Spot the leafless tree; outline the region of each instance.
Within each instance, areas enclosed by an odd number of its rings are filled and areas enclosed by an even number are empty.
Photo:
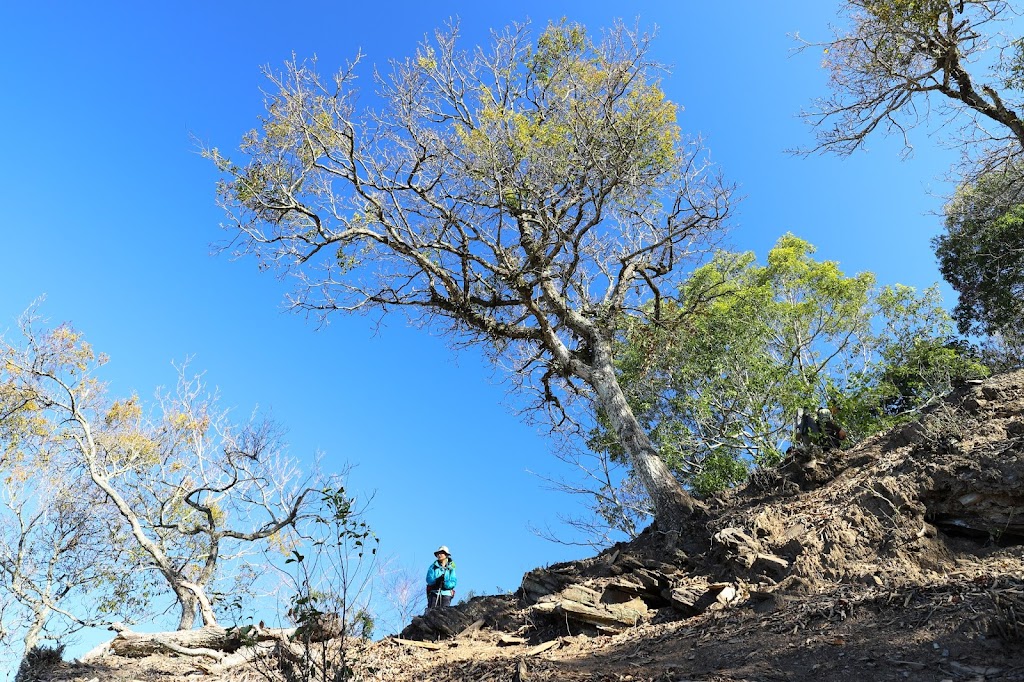
[[[411,622],[413,617],[423,612],[426,605],[425,583],[420,571],[398,566],[392,560],[381,562],[377,579],[379,585],[378,596],[386,606],[380,612],[382,623],[388,631],[398,632]]]
[[[570,539],[562,531],[548,527],[531,526],[532,532],[542,538],[560,544],[585,546],[600,550],[624,538],[635,539],[649,521],[653,510],[646,492],[620,462],[616,462],[607,448],[585,449],[578,441],[566,439],[555,452],[556,456],[571,467],[576,476],[557,478],[540,476],[553,490],[579,497],[585,510],[583,514],[558,514],[560,524],[573,531],[574,537]]]
[[[722,231],[730,211],[731,191],[709,162],[699,140],[683,137],[676,121],[677,108],[658,87],[659,66],[648,57],[650,37],[619,24],[596,38],[574,23],[549,25],[534,41],[526,24],[495,32],[488,47],[462,50],[456,28],[436,32],[411,58],[393,63],[389,75],[375,75],[379,108],[359,107],[354,82],[358,60],[327,80],[317,73],[315,62],[289,61],[281,73],[265,71],[272,85],[261,127],[245,135],[238,163],[214,148],[204,149],[223,174],[219,195],[228,214],[229,248],[294,277],[293,307],[327,317],[334,312],[405,310],[414,321],[449,334],[458,343],[481,345],[557,424],[566,425],[573,398],[583,398],[607,416],[652,500],[661,530],[679,529],[699,506],[674,479],[631,412],[616,377],[612,343],[623,317],[643,314],[640,303],[653,299],[656,318],[661,298],[674,291],[679,272],[699,258]]]

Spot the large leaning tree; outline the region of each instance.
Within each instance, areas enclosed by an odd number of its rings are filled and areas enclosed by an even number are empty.
[[[703,253],[720,233],[729,214],[731,190],[709,164],[700,142],[683,136],[676,121],[678,109],[658,86],[659,67],[649,58],[649,37],[619,24],[596,38],[579,25],[564,22],[549,26],[533,40],[527,25],[515,25],[493,35],[489,48],[460,49],[456,29],[441,31],[377,80],[375,107],[358,105],[353,64],[329,79],[318,76],[314,63],[289,62],[282,73],[266,72],[273,85],[261,126],[245,135],[238,158],[229,158],[214,148],[205,150],[224,174],[219,194],[228,214],[231,247],[295,277],[293,307],[327,316],[334,312],[403,309],[417,322],[449,333],[457,342],[483,345],[495,362],[508,366],[518,387],[537,391],[538,404],[558,420],[573,397],[587,398],[606,415],[655,505],[657,522],[663,530],[678,529],[697,505],[672,475],[629,408],[613,365],[613,338],[623,316],[658,314],[659,305],[644,311],[640,302],[673,294],[683,268]]]
[[[835,261],[817,260],[813,245],[789,233],[778,240],[761,265],[752,253],[721,251],[683,282],[678,300],[699,302],[692,310],[666,302],[662,324],[652,325],[632,317],[616,352],[620,381],[632,409],[674,474],[699,496],[744,482],[753,471],[770,469],[784,461],[798,409],[826,405],[835,410],[851,444],[917,416],[961,381],[986,376],[985,367],[953,335],[953,325],[935,286],[920,292],[903,285],[877,287],[873,273],[844,274]],[[584,473],[583,484],[551,481],[556,489],[583,497],[590,514],[562,519],[597,546],[606,546],[623,534],[634,538],[649,520],[649,503],[632,476],[622,470],[622,453],[614,436],[600,424],[587,442],[591,452],[572,450],[560,455]],[[558,541],[550,531],[540,533]]]

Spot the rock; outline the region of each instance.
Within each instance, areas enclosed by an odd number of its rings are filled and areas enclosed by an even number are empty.
[[[524,575],[520,589],[524,599],[529,603],[535,603],[541,598],[558,592],[574,581],[571,570],[551,568],[546,569],[538,568]]]
[[[637,580],[628,575],[611,580],[606,589],[619,592],[627,595],[638,596],[648,593],[648,588]]]
[[[601,602],[602,593],[581,585],[572,585],[559,593],[559,601],[567,600],[590,606],[596,606]]]
[[[707,610],[712,604],[716,603],[716,597],[724,587],[715,588],[703,585],[688,585],[675,588],[663,595],[675,610],[687,617],[693,617]]]
[[[497,645],[500,646],[509,646],[524,645],[528,642],[525,638],[506,634],[505,632],[498,636]]]
[[[752,571],[762,573],[777,575],[783,575],[789,568],[790,562],[782,558],[772,554],[758,553],[751,567]]]
[[[738,593],[735,587],[731,585],[728,585],[719,592],[715,598],[715,601],[723,605],[728,605],[735,601]]]
[[[650,618],[650,613],[642,599],[637,598],[629,602],[621,604],[606,604],[588,605],[568,600],[559,601],[557,611],[574,620],[598,626],[609,626],[621,628],[633,627],[642,620]]]
[[[712,538],[713,546],[717,547],[719,552],[726,561],[738,564],[744,568],[750,569],[761,552],[760,544],[740,528],[730,527],[717,532]]]

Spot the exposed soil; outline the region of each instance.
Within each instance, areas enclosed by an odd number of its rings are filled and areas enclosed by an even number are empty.
[[[921,420],[843,451],[801,453],[775,472],[759,473],[748,485],[710,501],[708,513],[681,537],[649,529],[636,541],[611,548],[595,557],[530,572],[516,595],[477,598],[464,605],[415,619],[399,638],[355,644],[357,679],[396,681],[707,681],[833,680],[843,682],[878,680],[1024,680],[1024,371],[963,386],[926,411]],[[87,664],[61,664],[38,679],[101,682],[264,679],[252,670],[240,667],[216,677],[205,674],[196,657],[162,655],[143,658],[104,657]]]

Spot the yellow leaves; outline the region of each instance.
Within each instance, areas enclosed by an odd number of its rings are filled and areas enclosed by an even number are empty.
[[[557,72],[560,66],[572,61],[571,56],[580,54],[587,46],[586,29],[579,23],[570,23],[563,17],[559,23],[549,23],[547,29],[538,37],[536,49],[530,60],[528,65],[531,71],[542,81],[546,81],[552,78]]]
[[[212,503],[209,508],[213,524],[216,528],[222,526],[227,517],[226,513],[220,506],[215,503]]]
[[[138,470],[147,467],[156,465],[159,461],[159,446],[156,441],[140,431],[129,432],[117,434],[107,445],[108,456],[112,464]]]
[[[933,25],[937,22],[943,11],[951,8],[948,0],[868,0],[864,5],[864,9],[880,21],[887,24],[914,24],[925,28]]]
[[[198,417],[186,412],[172,412],[166,416],[166,420],[171,429],[177,431],[194,433],[201,436],[205,434],[209,428],[211,423],[209,415],[203,414]]]
[[[427,47],[426,49],[418,53],[416,59],[417,65],[422,69],[428,71],[432,71],[436,69],[438,65],[433,48]]]
[[[647,79],[645,70],[589,40],[583,27],[563,21],[549,26],[538,39],[533,53],[522,64],[537,77],[528,81],[529,92],[521,98],[510,98],[502,86],[478,87],[474,125],[455,124],[455,133],[479,174],[489,177],[500,171],[504,183],[545,186],[600,162],[615,167],[615,171],[632,178],[648,178],[672,171],[676,166],[681,131],[677,123],[678,106],[669,100],[657,82]],[[544,175],[532,178],[536,169]],[[510,178],[525,178],[523,184]]]
[[[33,416],[26,420],[27,431],[33,436],[40,438],[44,438],[50,435],[50,421],[41,416]]]
[[[189,415],[183,412],[177,412],[168,416],[167,420],[172,428],[178,430],[185,429],[191,420]]]
[[[60,326],[53,330],[51,336],[54,340],[68,345],[72,345],[78,342],[81,337],[81,334],[66,326]]]
[[[138,402],[138,396],[133,394],[130,398],[122,401],[115,401],[110,407],[107,413],[104,417],[104,423],[108,426],[112,426],[124,424],[137,423],[141,416],[141,407]]]
[[[268,549],[272,552],[278,552],[282,556],[289,556],[293,551],[299,547],[299,541],[293,534],[278,531],[267,538]]]
[[[30,480],[32,476],[32,474],[28,468],[22,467],[14,467],[4,479],[6,487],[9,489],[16,485],[18,486],[22,486]]]

